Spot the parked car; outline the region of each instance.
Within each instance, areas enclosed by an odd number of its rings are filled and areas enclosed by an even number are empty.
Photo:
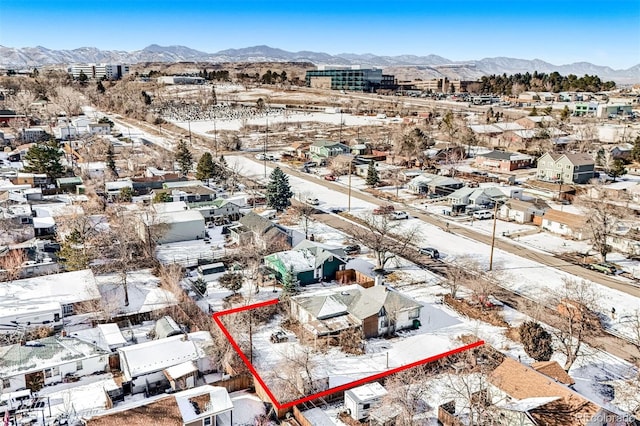
[[[395,209],[393,205],[386,205],[384,206],[380,206],[374,209],[373,212],[374,215],[378,215],[387,214],[391,213],[395,211]]]
[[[261,153],[259,153],[255,155],[255,158],[258,160],[265,160],[266,158],[265,154]]]
[[[360,245],[356,244],[352,245],[349,245],[344,247],[344,253],[348,255],[357,254],[361,252],[361,248]]]
[[[394,220],[400,220],[407,219],[409,218],[408,214],[404,211],[395,211],[390,214],[390,218]]]
[[[311,205],[316,206],[320,204],[319,200],[316,198],[312,197],[308,197],[307,199],[306,197],[306,203],[310,204]]]
[[[333,175],[325,175],[324,178],[325,180],[330,181],[336,181],[336,177]]]
[[[476,219],[482,220],[485,219],[492,219],[493,217],[493,212],[488,210],[480,210],[472,213],[472,217]]]
[[[308,161],[303,164],[303,167],[308,168],[313,167],[317,167],[318,163],[314,161]]]
[[[589,269],[590,269],[601,272],[607,275],[611,275],[616,273],[617,271],[617,267],[610,263],[603,262],[599,263],[594,263],[589,265]]]
[[[439,259],[439,252],[437,249],[430,247],[424,247],[419,249],[419,253],[430,257],[433,259]]]

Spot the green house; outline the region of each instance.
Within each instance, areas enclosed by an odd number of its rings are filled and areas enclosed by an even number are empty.
[[[83,181],[81,177],[72,176],[74,177],[65,177],[56,179],[56,186],[60,189],[66,192],[76,193],[76,187],[83,185]]]
[[[343,154],[350,154],[350,147],[340,142],[321,140],[319,141],[315,141],[309,148],[309,158],[312,160],[322,164],[326,163],[327,159]]]
[[[343,249],[327,246],[306,240],[304,240],[291,250],[274,253],[264,258],[265,266],[274,272],[278,280],[282,281],[283,277],[290,271],[292,271],[297,282],[301,285],[306,285],[322,281],[329,281],[335,279],[336,272],[341,269],[347,262],[343,259],[344,255]]]

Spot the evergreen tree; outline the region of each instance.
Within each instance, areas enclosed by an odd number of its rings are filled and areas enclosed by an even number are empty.
[[[377,186],[380,181],[377,169],[375,167],[375,161],[374,163],[373,161],[369,163],[366,180],[366,184],[372,187],[373,187]]]
[[[291,205],[291,198],[293,194],[290,187],[288,176],[277,166],[272,172],[270,176],[270,180],[267,186],[266,193],[266,200],[269,207],[276,209],[276,211],[281,212]]]
[[[640,136],[637,136],[634,141],[633,146],[631,153],[631,156],[632,160],[636,161],[640,161]]]
[[[192,167],[193,161],[193,156],[187,146],[185,141],[182,140],[178,142],[177,147],[175,154],[175,160],[178,164],[179,170],[183,176],[186,176]]]
[[[223,167],[227,168],[228,166],[226,160],[222,154],[221,154],[219,158],[219,161]]]
[[[568,107],[568,106],[565,105],[565,106],[561,112],[560,115],[560,117],[562,121],[566,121],[569,117],[570,115],[570,111]]]
[[[627,169],[625,167],[624,161],[620,159],[615,159],[611,167],[608,171],[608,174],[613,178],[614,182],[616,181],[617,177],[621,176],[627,173]]]
[[[117,177],[118,175],[115,163],[113,145],[109,144],[106,155],[106,165],[109,170],[113,173],[113,175]]]
[[[40,143],[33,146],[29,149],[25,156],[25,160],[28,165],[23,169],[27,172],[46,174],[49,178],[54,179],[61,177],[64,173],[64,169],[60,161],[62,154],[55,141],[51,141],[47,143]]]
[[[62,263],[66,271],[76,271],[85,269],[89,267],[90,258],[86,249],[86,242],[82,234],[77,230],[73,230],[64,240],[61,245],[59,256],[62,260]]]
[[[199,180],[212,179],[214,172],[214,165],[212,156],[209,152],[205,152],[201,157],[197,164],[195,177]]]
[[[295,274],[292,265],[288,271],[282,276],[281,280],[282,282],[283,292],[288,295],[294,293],[297,285],[297,281],[295,278]]]
[[[553,354],[552,337],[539,323],[531,321],[526,321],[520,325],[518,330],[525,352],[532,358],[537,361],[548,361]]]
[[[97,82],[96,88],[99,93],[103,94],[107,91],[106,90],[101,80]]]
[[[134,194],[133,189],[129,187],[123,187],[120,191],[118,197],[120,201],[125,202],[131,202]]]
[[[531,111],[529,115],[530,116],[537,116],[539,115],[536,107],[534,106]]]
[[[88,76],[82,71],[80,71],[80,73],[78,77],[78,82],[79,80],[80,84],[84,85],[86,84],[88,80]]]
[[[233,296],[237,294],[238,290],[240,290],[243,284],[244,279],[242,273],[227,272],[219,279],[219,283],[221,287],[225,288],[233,292]]]

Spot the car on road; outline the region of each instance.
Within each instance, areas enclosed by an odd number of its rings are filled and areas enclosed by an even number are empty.
[[[430,257],[433,259],[439,259],[440,255],[438,250],[434,248],[430,247],[421,247],[423,248],[419,248],[419,253]]]
[[[344,247],[344,253],[348,255],[357,254],[361,252],[361,248],[360,245],[356,244],[352,245],[349,245]]]
[[[313,167],[317,167],[318,165],[318,163],[314,161],[308,161],[303,164],[303,167],[308,168]]]
[[[311,205],[316,206],[320,204],[319,200],[317,198],[311,197],[306,198],[306,203]]]
[[[373,214],[376,215],[389,214],[395,211],[395,209],[393,205],[387,205],[383,206],[379,206],[373,210]]]
[[[270,341],[273,343],[281,343],[286,342],[290,340],[292,340],[293,335],[282,330],[279,330],[273,333],[272,333],[270,337]]]
[[[594,263],[589,265],[589,269],[590,269],[601,272],[607,275],[611,275],[616,273],[617,271],[617,267],[610,263],[603,262],[599,263]]]
[[[408,219],[409,217],[409,215],[404,211],[395,211],[390,214],[390,218],[394,220],[399,220]]]
[[[324,178],[325,180],[330,181],[336,181],[336,177],[333,175],[325,175]]]
[[[493,212],[488,210],[480,210],[472,213],[472,217],[475,219],[481,220],[486,219],[492,219],[493,217]]]

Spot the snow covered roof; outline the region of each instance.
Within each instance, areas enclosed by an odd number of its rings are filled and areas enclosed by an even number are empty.
[[[100,295],[94,273],[89,269],[84,270],[48,275],[6,282],[0,287],[0,309],[4,309],[26,301],[33,303],[47,303],[54,300],[62,304],[70,304],[98,299]]]
[[[166,375],[170,378],[174,379],[179,378],[198,371],[198,369],[193,361],[189,361],[170,367],[164,370]]]
[[[184,423],[187,424],[201,418],[221,413],[233,409],[233,404],[226,389],[222,387],[216,387],[208,385],[204,385],[199,387],[179,392],[174,395],[177,404]]]
[[[554,401],[560,399],[560,397],[535,397],[533,398],[528,398],[517,401],[512,401],[506,402],[498,407],[511,411],[526,412],[535,409]]]
[[[126,340],[122,334],[117,324],[113,323],[106,324],[100,324],[96,326],[101,332],[104,337],[107,344],[112,347],[128,344]]]
[[[388,393],[384,387],[380,383],[376,382],[373,382],[345,391],[345,397],[349,396],[353,400],[359,402],[364,402],[383,397]]]
[[[64,364],[74,361],[85,359],[106,354],[107,352],[95,345],[84,342],[74,337],[59,337],[55,336],[29,342],[24,345],[18,344],[0,347],[0,378],[5,378],[13,376],[19,373],[23,374],[32,371],[41,371],[47,368]]]
[[[179,335],[151,341],[118,349],[122,362],[123,372],[126,380],[131,380],[135,377],[158,371],[189,361],[194,361],[203,357],[204,353],[201,351],[193,340],[183,335]]]
[[[183,201],[179,201],[175,202],[171,202],[155,203],[151,206],[155,212],[159,214],[182,211],[187,210],[187,204]]]

